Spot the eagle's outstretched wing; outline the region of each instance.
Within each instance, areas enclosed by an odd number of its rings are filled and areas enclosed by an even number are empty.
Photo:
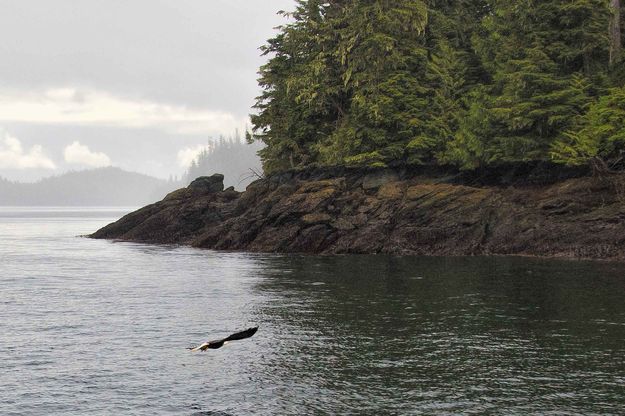
[[[233,334],[225,338],[218,340],[209,341],[202,344],[198,346],[189,348],[188,349],[192,351],[205,351],[208,349],[217,349],[222,347],[226,342],[231,341],[244,339],[253,336],[257,331],[259,327],[253,327]]]
[[[259,327],[252,327],[254,328],[249,328],[243,331],[238,332],[231,335],[224,339],[224,341],[228,341],[239,340],[251,337],[252,336],[257,332],[258,328]]]

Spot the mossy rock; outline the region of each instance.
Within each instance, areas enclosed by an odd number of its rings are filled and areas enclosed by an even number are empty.
[[[378,190],[377,197],[381,199],[388,199],[392,200],[401,199],[403,196],[403,187],[401,182],[393,182],[382,185]]]
[[[301,218],[304,223],[308,225],[330,223],[331,219],[330,215],[323,213],[310,213],[312,214],[307,214],[305,215]]]

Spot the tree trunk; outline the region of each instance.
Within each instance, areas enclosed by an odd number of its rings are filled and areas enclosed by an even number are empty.
[[[610,0],[612,13],[612,18],[610,22],[609,28],[610,34],[610,53],[609,60],[610,66],[619,59],[622,50],[621,27],[621,16],[620,12],[621,8],[620,0]]]

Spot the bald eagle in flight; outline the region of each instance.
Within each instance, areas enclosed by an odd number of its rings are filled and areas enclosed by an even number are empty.
[[[252,327],[254,328],[249,328],[243,331],[237,332],[225,338],[217,340],[208,341],[198,346],[189,348],[188,349],[192,351],[205,351],[208,349],[216,349],[220,348],[228,342],[231,341],[244,339],[253,336],[257,331],[259,327]]]

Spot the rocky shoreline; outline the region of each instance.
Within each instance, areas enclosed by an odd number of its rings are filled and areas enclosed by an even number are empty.
[[[404,255],[519,255],[616,260],[625,260],[625,176],[592,177],[576,170],[560,170],[556,173],[535,167],[526,172],[517,170],[507,175],[500,172],[472,173],[411,171],[406,169],[316,169],[278,174],[254,182],[243,192],[223,188],[223,175],[199,178],[187,187],[170,193],[162,201],[146,206],[95,232],[89,237],[148,243],[189,245],[208,249],[265,252],[339,254],[344,253],[382,253]]]

